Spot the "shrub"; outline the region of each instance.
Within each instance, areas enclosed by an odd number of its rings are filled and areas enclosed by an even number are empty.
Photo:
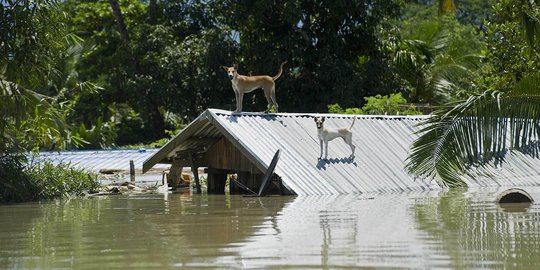
[[[74,168],[71,164],[60,164],[56,165],[46,161],[41,163],[31,164],[26,163],[25,158],[20,156],[4,156],[0,158],[0,202],[17,202],[41,200],[65,196],[80,195],[86,192],[93,192],[99,189],[100,185],[96,176],[84,170]]]
[[[37,192],[37,188],[29,175],[25,172],[23,163],[24,157],[18,156],[6,155],[0,157],[0,202],[15,202],[35,200],[35,195]]]
[[[360,114],[383,115],[421,115],[422,113],[413,105],[407,105],[407,100],[400,93],[382,96],[378,95],[370,97],[364,97],[366,104],[361,108],[349,108],[343,109],[338,103],[334,104],[328,105],[328,109],[329,113],[344,114]]]
[[[60,197],[77,195],[81,195],[85,192],[94,192],[98,190],[100,186],[96,176],[84,170],[75,168],[70,163],[63,163],[56,165],[47,161],[28,167],[27,171],[38,190],[37,199],[48,199],[56,197]]]

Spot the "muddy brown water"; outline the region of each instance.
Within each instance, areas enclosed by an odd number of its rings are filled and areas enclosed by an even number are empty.
[[[524,188],[537,200],[534,204],[508,208],[497,205],[494,200],[500,190],[489,190],[361,195],[253,198],[235,195],[157,194],[66,199],[39,203],[0,205],[0,269],[176,269],[207,268],[216,269],[326,269],[349,268],[476,269],[538,269],[540,262],[540,207],[538,203],[540,188]]]

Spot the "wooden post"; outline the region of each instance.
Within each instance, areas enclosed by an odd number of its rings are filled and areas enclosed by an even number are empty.
[[[165,183],[165,174],[166,176],[165,170],[162,174],[162,185],[166,184]]]
[[[196,165],[196,161],[193,153],[191,153],[189,154],[190,160],[192,173],[193,173],[196,186],[196,191],[199,195],[200,194],[202,193],[199,179],[198,170],[198,166]]]
[[[236,183],[237,182],[233,181],[238,179],[238,176],[234,177],[232,175],[230,176],[229,185],[229,194],[239,194],[239,188],[238,188]]]
[[[209,168],[208,172],[207,185],[207,190],[208,194],[224,194],[225,192],[225,187],[227,176],[226,172],[222,170],[220,170]]]
[[[131,183],[135,184],[135,170],[134,161],[132,160],[130,160],[130,177]]]

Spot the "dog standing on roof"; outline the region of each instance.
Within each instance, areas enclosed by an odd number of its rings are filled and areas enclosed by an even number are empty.
[[[233,90],[234,90],[236,98],[236,112],[241,112],[242,110],[243,95],[257,89],[262,88],[264,92],[266,99],[268,103],[268,112],[273,106],[278,113],[278,103],[276,102],[275,91],[275,81],[281,76],[283,69],[284,64],[288,61],[284,61],[280,66],[279,70],[277,75],[273,77],[267,76],[247,76],[238,74],[238,66],[233,64],[233,67],[229,67],[221,66],[227,72],[228,76],[231,81]]]
[[[351,129],[355,123],[356,119],[356,115],[350,127],[346,128],[330,129],[324,127],[325,117],[315,117],[314,120],[317,126],[318,136],[320,143],[320,155],[319,159],[321,159],[323,155],[323,142],[325,146],[325,155],[324,159],[327,160],[328,150],[328,142],[336,138],[341,137],[350,147],[352,152],[349,158],[354,158],[355,147],[352,142],[352,133]]]

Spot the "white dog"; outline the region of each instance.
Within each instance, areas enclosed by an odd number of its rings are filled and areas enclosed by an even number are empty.
[[[354,117],[353,121],[350,127],[346,128],[330,129],[324,128],[325,117],[315,117],[315,122],[317,126],[318,136],[320,143],[320,151],[321,153],[319,159],[321,159],[323,155],[323,142],[325,145],[325,151],[326,153],[324,159],[327,159],[328,151],[328,142],[336,138],[341,137],[350,147],[352,152],[350,158],[354,158],[355,147],[352,142],[352,133],[351,129],[355,123],[356,117]]]

